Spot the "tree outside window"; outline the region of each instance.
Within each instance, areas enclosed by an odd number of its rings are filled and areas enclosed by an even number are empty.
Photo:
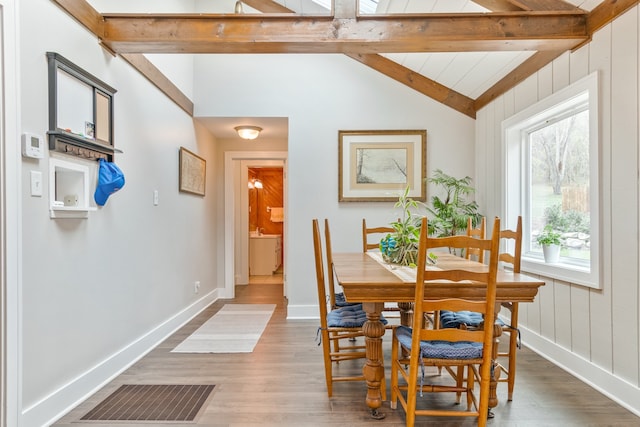
[[[589,112],[585,103],[577,108],[573,108],[562,116],[544,122],[542,126],[528,132],[530,191],[530,221],[531,239],[529,239],[529,252],[541,253],[542,249],[535,238],[546,225],[550,225],[552,229],[561,233],[562,237],[561,256],[567,261],[582,262],[590,260],[590,209]]]

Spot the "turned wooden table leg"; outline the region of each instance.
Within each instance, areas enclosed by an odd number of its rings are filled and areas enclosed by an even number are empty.
[[[411,326],[413,323],[413,303],[409,302],[399,302],[398,307],[400,310],[400,321],[401,325],[407,326]]]
[[[382,419],[386,415],[377,411],[382,406],[381,391],[381,381],[384,375],[384,367],[380,356],[382,353],[382,338],[385,332],[385,326],[380,322],[380,318],[384,303],[363,303],[363,307],[367,314],[367,321],[363,326],[363,332],[365,336],[366,355],[367,359],[365,366],[363,368],[363,375],[367,383],[367,390],[366,403],[371,411],[371,416],[376,419]]]

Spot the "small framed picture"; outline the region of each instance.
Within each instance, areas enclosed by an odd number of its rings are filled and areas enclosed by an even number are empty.
[[[85,124],[85,136],[89,138],[95,138],[95,127],[94,123],[86,121]]]
[[[183,147],[180,147],[179,154],[179,191],[193,194],[201,196],[205,196],[206,168],[206,160]]]

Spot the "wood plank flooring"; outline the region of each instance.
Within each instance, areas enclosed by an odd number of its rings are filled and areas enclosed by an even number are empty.
[[[385,401],[381,409],[387,417],[379,422],[371,419],[364,403],[365,385],[358,382],[334,384],[334,397],[327,398],[323,369],[322,352],[316,340],[318,322],[313,320],[286,320],[286,301],[282,293],[282,285],[277,283],[257,283],[253,282],[249,285],[237,287],[235,299],[217,301],[126,371],[55,423],[54,427],[111,426],[128,427],[157,424],[120,422],[114,423],[84,422],[79,419],[122,384],[216,384],[213,395],[195,423],[170,423],[175,427],[198,426],[219,427],[284,426],[299,427],[346,426],[350,427],[373,426],[405,426],[403,409],[391,410]],[[569,427],[600,426],[639,426],[640,418],[524,347],[518,354],[519,368],[513,402],[506,403],[506,384],[499,384],[498,397],[501,401],[488,425],[528,427],[555,426]],[[274,303],[278,305],[253,354],[178,354],[169,351],[227,303]],[[474,419],[449,419],[420,417],[415,426],[476,426]],[[361,372],[362,361],[340,364],[340,371]],[[385,357],[388,362],[390,351],[390,336],[385,336]]]

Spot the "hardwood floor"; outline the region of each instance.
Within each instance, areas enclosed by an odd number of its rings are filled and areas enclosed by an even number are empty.
[[[377,421],[371,419],[364,403],[365,385],[358,382],[334,384],[334,398],[327,397],[324,379],[322,351],[316,342],[317,320],[286,320],[286,299],[282,297],[282,284],[259,282],[237,287],[235,299],[217,301],[142,359],[57,422],[55,427],[148,426],[155,423],[79,421],[82,416],[123,384],[215,384],[213,395],[195,423],[170,423],[173,427],[192,426],[226,427],[271,426],[395,426],[405,426],[403,409],[391,410],[387,401],[383,403],[382,412],[387,414],[385,420]],[[499,384],[498,397],[501,401],[488,425],[537,427],[544,426],[639,426],[640,418],[524,347],[518,354],[519,368],[513,402],[506,403],[506,384]],[[233,303],[274,303],[278,305],[253,354],[178,354],[170,351],[224,305]],[[476,424],[474,419],[418,418],[416,426],[471,426]],[[361,361],[340,364],[339,370],[359,372],[362,365]],[[385,337],[386,361],[390,353],[390,337]]]

